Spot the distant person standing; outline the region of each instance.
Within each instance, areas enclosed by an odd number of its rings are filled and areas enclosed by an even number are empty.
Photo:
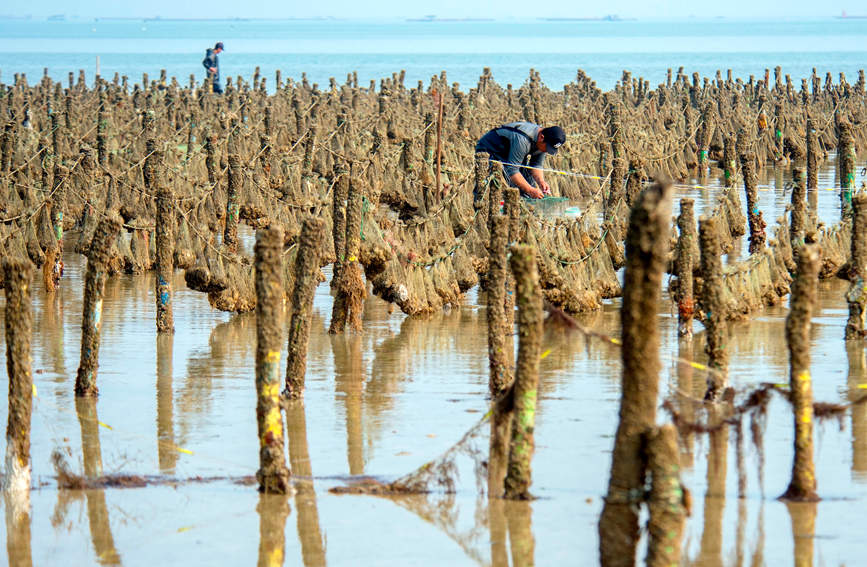
[[[529,122],[512,122],[488,131],[478,142],[474,151],[488,153],[491,160],[502,162],[504,175],[510,186],[518,188],[522,195],[532,198],[541,198],[546,194],[550,194],[550,189],[544,178],[544,174],[541,168],[546,154],[554,155],[566,140],[565,132],[558,126],[543,127]]]
[[[207,73],[207,77],[211,78],[212,82],[213,92],[219,94],[223,93],[220,77],[219,60],[218,55],[222,52],[224,47],[222,42],[217,42],[212,50],[210,47],[206,51],[206,55],[202,63]]]

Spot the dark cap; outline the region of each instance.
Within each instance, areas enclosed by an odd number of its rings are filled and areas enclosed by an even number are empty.
[[[214,48],[215,50],[218,49],[224,49],[224,45],[223,42],[217,42]]]
[[[558,126],[552,126],[543,129],[541,132],[547,147],[547,153],[552,155],[556,154],[558,150],[566,140],[566,135],[562,128]]]

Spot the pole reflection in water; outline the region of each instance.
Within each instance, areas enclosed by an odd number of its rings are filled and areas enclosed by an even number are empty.
[[[362,337],[354,332],[331,336],[331,344],[334,357],[335,377],[335,384],[338,402],[342,397],[345,410],[347,441],[347,453],[350,475],[364,475],[363,435],[362,420],[362,395],[364,388],[364,377],[362,355]]]
[[[678,355],[680,360],[676,366],[677,388],[679,395],[675,398],[681,402],[678,406],[678,410],[687,422],[695,422],[695,415],[693,399],[694,391],[693,368],[688,362],[693,360],[693,340],[681,338],[678,341]],[[685,469],[691,467],[694,459],[693,450],[695,435],[690,431],[681,431],[679,437],[679,444],[681,451],[681,467]]]
[[[54,293],[43,296],[42,310],[34,309],[34,316],[39,326],[40,332],[34,334],[42,339],[45,355],[50,365],[49,370],[57,375],[59,380],[67,375],[65,364],[64,337],[64,328],[63,321],[64,307],[63,298],[65,288],[61,288]]]
[[[317,497],[314,486],[312,468],[308,448],[305,406],[303,399],[288,401],[286,405],[286,417],[289,448],[290,467],[293,472],[298,537],[301,544],[304,567],[324,567],[326,563],[326,555],[321,532],[317,503]]]
[[[109,519],[104,490],[86,490],[87,511],[92,542],[97,560],[101,565],[121,565],[121,559],[115,547]],[[75,397],[76,410],[81,430],[82,450],[85,476],[92,478],[102,476],[103,472],[99,434],[99,425],[95,397]]]
[[[280,567],[284,564],[285,554],[285,533],[286,521],[290,511],[288,496],[284,494],[273,494],[261,493],[259,497],[257,509],[260,519],[260,536],[257,567]]]
[[[867,404],[855,404],[850,408],[852,439],[852,478],[857,482],[867,482]],[[862,341],[847,341],[846,346],[849,364],[848,383],[848,402],[854,402],[867,394],[867,389],[863,388],[867,382],[867,360],[865,360],[865,349]]]
[[[488,498],[488,523],[490,532],[491,564],[494,566],[509,566],[507,523],[506,520],[505,511],[506,501],[501,498]]]
[[[176,427],[177,443],[182,444],[189,434],[196,429],[199,417],[211,411],[214,399],[214,383],[222,379],[237,375],[238,369],[253,364],[256,340],[255,314],[247,313],[233,316],[227,322],[216,325],[209,334],[208,349],[196,352],[187,358],[186,378],[177,391],[178,417]]]
[[[707,467],[707,489],[704,500],[704,506],[703,529],[701,539],[699,557],[696,563],[702,566],[710,567],[723,565],[722,549],[723,533],[723,521],[725,505],[727,468],[728,426],[717,431],[709,433],[709,449]],[[727,417],[728,404],[708,404],[708,424],[714,424]]]
[[[817,512],[817,502],[794,502],[786,500],[785,502],[791,521],[794,550],[794,567],[812,567],[814,563],[814,549],[815,527]]]
[[[156,386],[157,398],[157,439],[159,470],[163,474],[174,474],[179,454],[175,448],[173,410],[173,347],[174,335],[169,333],[159,333],[157,337],[157,382]]]
[[[532,530],[532,504],[528,501],[505,501],[505,508],[508,525],[510,549],[513,567],[528,567],[534,565],[535,547],[535,541]]]
[[[760,567],[764,566],[764,551],[765,535],[764,512],[764,499],[762,499],[760,505],[758,518],[757,522],[758,526],[756,541],[751,560],[750,567]]]
[[[25,494],[20,492],[4,492],[6,508],[5,512],[6,532],[6,541],[8,565],[13,566],[28,567],[32,565],[31,542],[31,522],[29,493]]]

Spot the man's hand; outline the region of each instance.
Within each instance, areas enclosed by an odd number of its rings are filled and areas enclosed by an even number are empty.
[[[214,67],[209,67],[209,72],[215,74],[216,72],[216,68]]]
[[[550,195],[551,191],[549,186],[547,182],[545,181],[543,172],[539,169],[532,170],[532,175],[536,182],[539,187],[544,195]]]
[[[528,185],[529,188],[524,192],[529,196],[535,199],[540,199],[544,197],[543,192],[536,188]]]

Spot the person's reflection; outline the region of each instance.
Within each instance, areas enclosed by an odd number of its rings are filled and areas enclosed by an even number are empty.
[[[794,502],[787,500],[785,503],[791,519],[794,553],[794,567],[812,567],[814,563],[814,550],[815,528],[818,502]]]
[[[530,501],[510,501],[505,501],[505,511],[507,519],[512,563],[512,567],[522,567],[534,565],[534,559],[535,541],[532,530],[532,505]]]
[[[285,405],[290,464],[294,479],[298,537],[301,544],[303,564],[307,567],[323,567],[326,563],[326,558],[319,520],[316,494],[313,481],[312,467],[308,448],[305,407],[303,399],[290,401]]]
[[[709,434],[709,448],[707,468],[707,489],[704,500],[704,507],[703,530],[700,545],[699,559],[696,564],[709,567],[723,564],[722,551],[723,519],[725,503],[727,466],[728,425]],[[708,424],[718,423],[726,417],[726,406],[719,404],[707,404]]]
[[[160,332],[157,336],[157,436],[158,458],[160,472],[164,474],[173,474],[179,455],[175,448],[173,417],[173,375],[173,347],[174,335]]]
[[[259,497],[257,509],[260,519],[260,536],[257,567],[280,567],[284,564],[285,554],[285,531],[286,521],[290,511],[290,506],[286,494],[273,494],[261,493]]]
[[[31,521],[29,492],[4,492],[6,507],[5,513],[7,558],[10,566],[28,567],[32,565],[31,540]]]
[[[86,490],[87,510],[92,541],[97,560],[101,565],[119,565],[121,561],[113,540],[104,490]],[[99,433],[99,424],[95,398],[89,397],[76,397],[75,401],[77,414],[81,430],[82,450],[85,476],[89,478],[97,478],[103,475],[103,471]]]
[[[865,348],[863,343],[859,341],[846,341],[846,347],[849,363],[848,384],[848,401],[854,404],[851,408],[852,450],[852,477],[857,482],[867,482],[867,403],[853,403],[867,395],[867,389],[863,388],[867,382],[867,360],[865,360]]]
[[[360,475],[364,473],[363,437],[362,420],[362,395],[364,387],[364,378],[362,354],[362,337],[354,332],[340,335],[332,335],[331,341],[334,358],[336,392],[339,401],[342,397],[345,410],[349,471],[351,475]]]

